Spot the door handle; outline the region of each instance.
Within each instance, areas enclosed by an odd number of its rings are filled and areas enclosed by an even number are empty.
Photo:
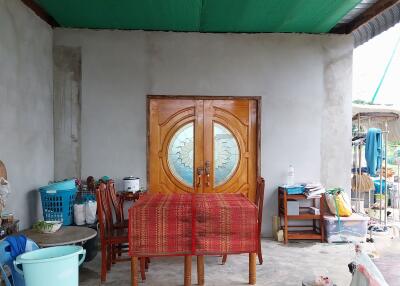
[[[205,163],[205,167],[206,181],[206,186],[209,187],[210,185],[210,171],[211,165],[210,161],[206,161]]]
[[[198,188],[201,187],[201,183],[203,172],[203,170],[204,172],[203,167],[198,167],[197,170],[197,184],[196,184]]]

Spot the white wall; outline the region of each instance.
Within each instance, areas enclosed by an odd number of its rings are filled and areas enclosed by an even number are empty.
[[[40,19],[20,1],[10,0],[0,0],[0,158],[5,164],[8,171],[8,177],[12,187],[12,193],[8,200],[6,209],[13,212],[16,218],[21,220],[21,228],[29,227],[36,219],[41,212],[38,195],[35,189],[53,179],[53,111],[52,88],[53,79],[52,74],[52,29]]]
[[[82,47],[82,124],[81,129],[82,175],[107,175],[118,178],[132,174],[142,178],[142,184],[146,182],[146,94],[262,96],[262,175],[267,181],[264,234],[271,235],[271,216],[277,212],[276,186],[284,182],[289,163],[295,166],[297,181],[321,181],[331,186],[350,187],[349,177],[350,167],[347,158],[351,157],[350,137],[351,125],[351,89],[352,39],[348,36],[323,35],[279,34],[206,34],[127,31],[97,31],[56,29],[54,37],[54,45]]]

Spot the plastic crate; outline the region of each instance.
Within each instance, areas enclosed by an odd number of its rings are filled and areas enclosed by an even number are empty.
[[[53,188],[44,187],[39,189],[42,204],[43,214],[44,220],[49,221],[62,221],[63,225],[71,225],[73,222],[73,206],[76,196],[77,191],[76,188],[71,189],[67,190],[56,190]]]
[[[358,214],[353,214],[349,217],[340,217],[340,225],[336,216],[329,215],[324,215],[324,223],[326,236],[326,240],[330,243],[335,242],[366,242],[368,222],[370,219],[369,217]]]

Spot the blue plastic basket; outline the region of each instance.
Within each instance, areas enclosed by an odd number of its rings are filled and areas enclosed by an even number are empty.
[[[42,205],[43,213],[44,220],[49,221],[62,221],[64,225],[71,225],[73,222],[73,206],[76,196],[77,191],[76,188],[71,189],[67,190],[56,190],[53,188],[44,187],[39,189],[41,196]]]

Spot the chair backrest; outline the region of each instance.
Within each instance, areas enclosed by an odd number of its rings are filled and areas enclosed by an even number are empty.
[[[116,222],[123,222],[124,220],[123,208],[122,204],[117,195],[115,188],[115,184],[113,180],[109,180],[107,183],[107,190],[108,202],[111,208],[112,205],[114,211]]]
[[[258,209],[258,220],[259,232],[261,232],[262,221],[263,213],[264,196],[265,182],[264,178],[260,177],[257,180],[256,199],[256,205]]]
[[[100,239],[102,240],[108,237],[111,232],[112,224],[111,211],[108,205],[106,191],[106,185],[103,183],[101,183],[97,186],[96,191],[96,197],[97,205],[98,219],[100,231]]]

